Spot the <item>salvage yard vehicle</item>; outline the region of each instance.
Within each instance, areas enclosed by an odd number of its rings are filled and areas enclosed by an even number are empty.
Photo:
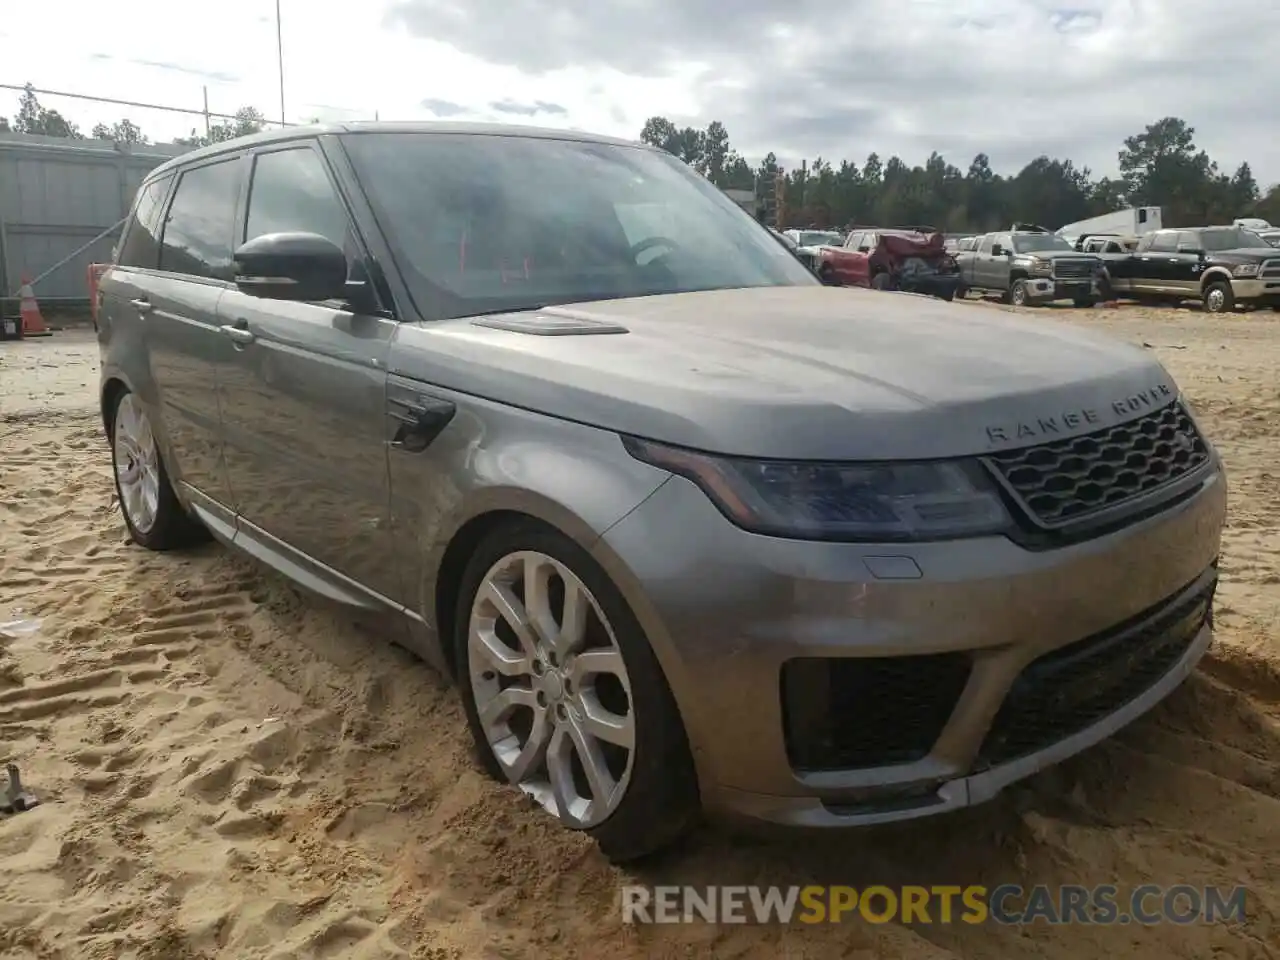
[[[906,228],[856,228],[849,234],[843,247],[825,247],[820,249],[816,258],[816,272],[823,282],[830,285],[868,287],[881,291],[901,291],[925,294],[949,301],[953,299],[961,281],[954,257],[944,249],[944,236],[931,228],[910,227]]]
[[[812,269],[816,267],[818,255],[823,247],[831,246],[838,247],[842,245],[844,238],[841,234],[833,231],[809,230],[800,230],[792,229],[784,232],[795,246],[797,255],[805,265]]]
[[[1172,378],[1149,352],[1077,328],[914,298],[826,288],[769,233],[703,177],[660,149],[578,133],[480,125],[371,123],[288,128],[194,150],[148,173],[100,291],[101,408],[124,522],[134,543],[159,552],[212,536],[349,609],[389,613],[389,639],[411,647],[456,683],[482,767],[623,862],[671,844],[705,811],[782,825],[841,828],[940,813],[976,803],[1112,734],[1173,692],[1208,648],[1227,488],[1219,459]]]
[[[972,250],[958,252],[956,256],[961,276],[960,297],[971,291],[999,294],[1007,302],[1017,306],[1036,306],[1067,298],[1079,307],[1092,306],[1100,298],[1097,285],[1102,268],[1099,257],[1080,253],[1072,244],[1041,227],[1015,223],[1010,230],[985,234]]]
[[[1111,288],[1121,297],[1155,303],[1199,299],[1208,313],[1230,312],[1238,306],[1280,308],[1280,253],[1254,232],[1236,225],[1163,230],[1142,237],[1131,254],[1108,262],[1106,269]]]

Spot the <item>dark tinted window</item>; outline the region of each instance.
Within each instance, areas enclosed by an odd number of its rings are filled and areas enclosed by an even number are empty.
[[[269,233],[298,231],[319,234],[346,248],[348,220],[343,206],[327,174],[323,159],[310,148],[277,151],[258,155],[254,162],[244,240],[252,239]]]
[[[235,158],[192,169],[181,174],[163,231],[160,266],[163,270],[195,276],[230,279],[231,249],[239,184],[240,162]]]
[[[669,154],[636,146],[547,138],[416,133],[367,133],[347,135],[343,141],[414,297],[428,316],[461,316],[549,304],[703,290],[766,286],[817,285],[819,281],[723,192]]]
[[[171,174],[143,186],[139,193],[132,217],[122,241],[116,260],[119,265],[154,268],[157,264],[159,253],[159,238],[163,205],[172,178]]]
[[[1152,252],[1175,252],[1177,245],[1177,234],[1171,231],[1163,231],[1155,233],[1149,248]]]

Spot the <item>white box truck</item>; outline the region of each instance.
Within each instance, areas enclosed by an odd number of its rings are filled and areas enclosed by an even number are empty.
[[[1157,206],[1129,208],[1065,225],[1057,230],[1057,234],[1070,243],[1074,244],[1078,238],[1086,234],[1091,235],[1107,234],[1125,236],[1138,236],[1162,229],[1162,210]]]

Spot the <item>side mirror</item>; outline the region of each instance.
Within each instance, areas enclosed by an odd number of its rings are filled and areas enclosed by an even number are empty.
[[[244,293],[261,298],[294,301],[318,301],[345,298],[348,273],[346,256],[342,249],[328,239],[317,234],[299,233],[265,234],[248,241],[236,250],[233,256],[236,286]]]
[[[995,257],[1003,256],[1008,252],[998,243],[992,245],[991,251],[991,255]]]
[[[1177,252],[1181,254],[1188,254],[1199,255],[1203,253],[1203,250],[1193,245],[1185,244],[1179,244],[1177,247]]]

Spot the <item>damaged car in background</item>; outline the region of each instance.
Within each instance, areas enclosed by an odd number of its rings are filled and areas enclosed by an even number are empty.
[[[924,294],[951,301],[962,283],[955,257],[945,249],[945,235],[930,227],[868,228],[853,228],[842,247],[823,247],[817,256],[815,273],[827,285],[868,287],[880,291],[900,291]]]
[[[358,614],[382,613],[386,637],[416,651],[457,686],[462,709],[423,716],[431,724],[466,723],[480,766],[619,862],[644,857],[683,836],[704,811],[781,825],[838,829],[931,815],[970,806],[1114,733],[1170,695],[1210,645],[1227,486],[1220,461],[1174,381],[1151,352],[1073,326],[916,298],[828,288],[707,179],[661,149],[572,131],[461,124],[345,124],[286,128],[190,151],[147,173],[100,291],[101,414],[127,535],[146,550],[173,550],[212,537]],[[851,252],[865,281],[942,275],[941,236],[863,229]]]
[[[809,230],[791,229],[783,232],[794,245],[798,258],[811,269],[816,269],[817,261],[823,247],[840,247],[845,237],[841,233],[834,231],[807,229]]]

